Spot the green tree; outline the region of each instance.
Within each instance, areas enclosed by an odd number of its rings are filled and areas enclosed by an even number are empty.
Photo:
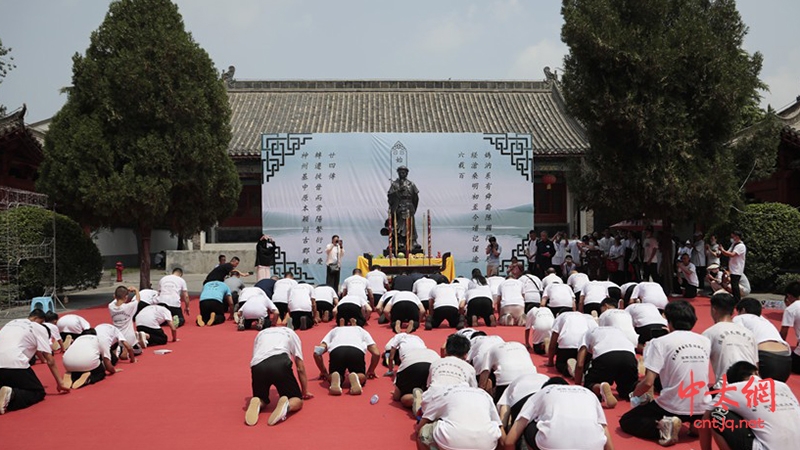
[[[137,231],[142,287],[149,286],[150,240],[152,228],[166,225],[174,233],[192,234],[231,214],[235,210],[241,186],[234,166],[226,151],[230,138],[230,110],[224,86],[208,55],[186,31],[176,5],[167,0],[120,0],[112,2],[101,26],[93,33],[85,57],[77,53],[73,58],[73,79],[66,104],[54,117],[45,142],[45,157],[37,187],[58,203],[60,209],[83,224],[95,227],[132,227]]]
[[[759,53],[751,55],[743,50],[742,43],[747,31],[733,0],[563,0],[562,11],[565,20],[561,37],[570,49],[564,63],[563,92],[568,109],[586,127],[590,148],[572,176],[577,198],[585,206],[618,218],[661,218],[667,231],[674,221],[694,220],[710,223],[725,220],[739,200],[735,165],[730,141],[748,108],[759,100],[758,89],[765,87],[759,79],[762,58]],[[668,230],[664,235],[665,243],[671,238]]]
[[[21,254],[38,253],[35,248],[52,240],[54,223],[56,235],[56,289],[60,291],[65,287],[84,289],[96,287],[100,280],[103,266],[100,253],[95,243],[83,231],[75,221],[61,214],[55,214],[49,210],[33,207],[19,207],[0,213],[0,230],[14,230],[0,241],[0,261],[16,261]],[[53,286],[53,267],[51,258],[23,258],[20,262],[17,282],[24,299],[42,295],[45,287]],[[21,251],[24,247],[29,250]]]
[[[8,56],[12,49],[4,47],[0,38],[0,84],[8,73],[16,67],[13,63],[14,58],[12,56]],[[4,116],[6,112],[6,109],[4,105],[0,104],[0,117]]]

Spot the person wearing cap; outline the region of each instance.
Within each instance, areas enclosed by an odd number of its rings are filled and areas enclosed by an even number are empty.
[[[416,227],[414,216],[418,206],[419,200],[419,191],[415,184],[406,178],[410,170],[406,166],[402,165],[397,168],[398,178],[392,182],[387,194],[390,212],[390,216],[394,222],[392,228],[397,237],[395,248],[409,252],[418,245]],[[407,238],[411,243],[411,249],[405,249]],[[410,218],[410,231],[407,227],[407,223]]]
[[[712,263],[707,266],[707,271],[705,276],[705,280],[713,293],[723,288],[722,281],[723,283],[723,274],[718,263]]]
[[[720,253],[729,258],[729,264],[731,292],[737,302],[741,299],[740,281],[744,273],[746,256],[747,251],[746,246],[742,240],[742,233],[739,231],[733,231],[731,234],[731,247],[727,250],[720,248]]]

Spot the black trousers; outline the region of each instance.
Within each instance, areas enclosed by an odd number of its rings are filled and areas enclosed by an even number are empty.
[[[697,274],[699,283],[699,289],[702,290],[705,288],[705,279],[707,271],[705,266],[697,266],[696,269]]]
[[[326,266],[327,273],[326,274],[326,285],[331,287],[338,292],[339,283],[340,279],[340,275],[341,271],[332,269],[330,266]]]
[[[223,303],[216,300],[210,299],[212,300],[201,300],[199,303],[200,310],[200,314],[204,322],[208,322],[209,319],[212,312],[216,313],[215,319],[212,325],[217,325],[225,322],[225,317],[224,315],[225,307]]]
[[[730,276],[731,294],[737,302],[741,300],[741,291],[739,285],[741,279],[741,275],[737,275],[731,274]]]
[[[292,320],[292,324],[295,330],[300,330],[304,329],[301,326],[302,322],[301,319],[306,316],[306,329],[312,328],[314,324],[313,313],[309,311],[294,311],[289,313]]]
[[[488,326],[494,313],[492,300],[487,297],[475,297],[467,303],[467,317],[471,319],[474,316],[482,318],[487,326]]]
[[[293,372],[293,364],[291,359],[286,353],[281,353],[270,357],[251,367],[251,385],[253,396],[261,399],[264,404],[269,404],[269,393],[270,389],[274,384],[280,396],[286,396],[290,398],[302,398],[302,392]]]
[[[720,435],[732,450],[751,450],[753,446],[753,442],[755,438],[753,431],[749,426],[741,426],[743,418],[737,413],[721,407],[717,407],[711,411],[712,430],[714,434]]]
[[[680,418],[682,422],[687,422],[692,423],[696,420],[702,419],[703,412],[691,416],[674,414],[667,411],[660,407],[654,400],[648,403],[631,409],[620,418],[619,424],[621,429],[628,434],[637,437],[644,439],[655,440],[659,440],[659,431],[657,427],[657,422],[664,417],[676,417]]]
[[[649,281],[652,276],[653,281],[661,285],[661,280],[658,273],[658,267],[657,263],[644,263],[643,268],[643,281]]]
[[[350,319],[355,319],[358,326],[362,326],[363,327],[366,321],[363,315],[362,309],[358,305],[351,303],[340,303],[337,308],[337,312],[336,321],[338,325],[340,319],[344,319],[345,324],[349,323]]]
[[[178,316],[179,320],[178,328],[184,325],[185,323],[185,318],[183,314],[183,310],[180,306],[178,307],[172,307],[162,303],[160,305],[165,307],[170,311],[173,316]]]
[[[568,370],[567,360],[572,359],[577,359],[578,349],[564,349],[558,348],[556,352],[556,357],[555,366],[558,372],[562,374],[565,377],[569,378],[570,376]]]
[[[412,301],[401,301],[392,304],[390,315],[391,322],[393,323],[398,320],[402,322],[410,321],[419,322],[419,309],[416,303]]]
[[[595,385],[604,382],[611,384],[616,384],[618,395],[622,398],[628,398],[630,393],[634,390],[638,380],[638,363],[634,354],[626,351],[613,351],[604,354],[597,358],[593,358],[589,364],[584,377],[584,386],[590,389]]]
[[[798,374],[800,374],[800,356],[794,353],[793,352],[791,356],[792,360],[792,372]]]
[[[698,287],[691,285],[684,279],[681,283],[681,286],[684,288],[683,297],[687,299],[692,299],[697,297]]]
[[[99,365],[89,372],[90,374],[89,378],[85,384],[94,384],[99,382],[106,378],[106,374],[104,366],[101,361]],[[71,379],[73,383],[83,374],[80,372],[71,372]]]
[[[437,328],[441,325],[444,320],[447,320],[449,328],[456,328],[459,321],[459,308],[452,306],[443,306],[438,308],[434,308],[432,318],[432,324],[433,328]]]
[[[7,408],[8,411],[12,411],[26,408],[45,399],[45,389],[31,367],[24,369],[0,369],[0,386],[6,386],[12,388],[12,396]]]
[[[168,338],[166,334],[162,328],[155,329],[143,326],[137,326],[136,330],[140,332],[144,332],[150,335],[148,342],[148,346],[155,346],[164,345],[168,343]]]

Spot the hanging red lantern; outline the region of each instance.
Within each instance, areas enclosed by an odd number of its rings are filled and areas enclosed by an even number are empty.
[[[551,189],[551,185],[556,183],[557,179],[554,174],[544,174],[542,178],[543,183],[547,184],[546,185],[546,189],[550,190]]]

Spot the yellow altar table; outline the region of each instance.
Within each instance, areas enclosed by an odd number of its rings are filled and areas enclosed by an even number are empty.
[[[374,257],[371,260],[372,265],[380,265],[383,271],[389,275],[394,275],[406,270],[413,271],[418,271],[424,273],[433,273],[438,272],[445,276],[451,281],[455,278],[454,259],[450,254],[446,253],[443,258],[396,258]],[[358,257],[356,266],[365,276],[370,270],[370,260],[366,257],[362,255]],[[442,261],[444,258],[444,266]]]

